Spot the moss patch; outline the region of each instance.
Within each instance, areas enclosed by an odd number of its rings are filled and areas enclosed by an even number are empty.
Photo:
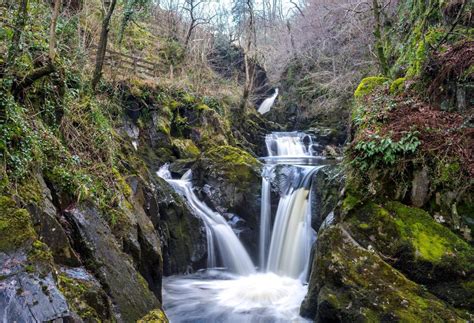
[[[18,248],[35,239],[36,238],[36,234],[33,228],[30,215],[27,210],[18,208],[13,200],[7,197],[3,196],[0,199],[0,251],[6,251]]]
[[[203,156],[201,160],[204,163],[210,163],[215,170],[209,169],[212,171],[218,172],[224,175],[227,180],[232,183],[238,183],[253,181],[254,173],[258,171],[261,164],[257,159],[245,151],[236,147],[229,146],[218,146],[207,151]]]
[[[423,259],[435,263],[447,261],[451,258],[456,259],[462,264],[465,270],[470,271],[474,270],[474,249],[462,239],[445,227],[440,224],[436,223],[430,215],[421,209],[406,206],[398,202],[388,202],[385,206],[395,217],[395,221],[401,234],[401,237],[410,241],[416,249],[416,254]]]
[[[146,315],[142,318],[137,321],[139,323],[167,323],[168,319],[162,309],[156,309],[151,311]]]
[[[375,76],[371,76],[373,77],[369,77],[362,79],[362,80],[354,93],[354,98],[359,99],[369,94],[377,87],[389,81],[389,79],[385,77]]]

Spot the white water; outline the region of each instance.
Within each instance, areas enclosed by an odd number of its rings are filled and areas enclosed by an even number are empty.
[[[168,169],[169,165],[162,166],[156,174],[168,182],[180,194],[184,196],[194,212],[198,216],[205,222],[207,236],[208,268],[216,267],[217,259],[216,249],[218,250],[220,258],[224,267],[235,273],[242,275],[247,275],[255,272],[255,268],[247,252],[229,225],[219,213],[213,211],[203,202],[198,199],[193,190],[191,179],[191,172],[189,169],[180,180],[171,179],[171,175]]]
[[[310,256],[311,247],[316,237],[315,233],[311,226],[311,204],[309,198],[311,178],[322,166],[295,166],[291,167],[291,172],[282,184],[280,200],[278,206],[273,227],[266,268],[267,271],[295,278],[299,278],[304,281],[307,277],[308,263]],[[312,138],[304,133],[294,132],[287,133],[273,133],[266,136],[266,144],[269,156],[273,157],[277,164],[281,161],[285,164],[289,159],[294,158],[295,162],[301,160],[299,157],[313,157],[312,148],[314,144]],[[262,197],[262,213],[270,207],[268,197],[264,202]],[[262,224],[266,220],[262,215],[261,220],[261,230],[267,230],[268,226]],[[269,232],[263,232],[260,237],[267,236]],[[264,177],[269,176],[264,172]]]
[[[224,266],[237,275],[224,271],[210,269],[190,275],[165,278],[163,298],[165,311],[172,322],[306,322],[299,315],[299,307],[307,291],[305,284],[309,268],[310,251],[316,237],[311,227],[311,207],[310,194],[311,176],[323,166],[301,166],[315,163],[312,138],[302,133],[276,133],[268,135],[266,140],[268,152],[271,159],[264,168],[262,179],[262,205],[260,217],[259,258],[261,272],[257,274],[245,249],[220,214],[213,211],[196,197],[191,186],[189,171],[180,181],[172,179],[166,166],[157,173],[169,182],[177,192],[185,196],[190,206],[205,222],[208,242],[208,268],[214,268],[218,265],[214,250],[218,249]],[[287,165],[289,171],[285,180],[281,180],[280,191],[280,198],[272,230],[271,191],[277,164]]]
[[[278,88],[275,88],[275,93],[271,96],[263,101],[260,106],[259,105],[258,111],[260,114],[264,114],[270,111],[278,95]]]

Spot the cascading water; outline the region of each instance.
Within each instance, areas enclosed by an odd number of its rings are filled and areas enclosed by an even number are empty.
[[[256,273],[255,268],[243,246],[222,215],[213,211],[194,194],[191,182],[191,173],[187,172],[180,180],[173,179],[166,165],[159,170],[158,175],[167,180],[178,193],[184,196],[194,213],[202,219],[206,227],[208,247],[208,269],[191,275],[165,278],[163,296],[165,311],[172,322],[305,322],[299,315],[299,307],[307,291],[305,284],[308,272],[311,247],[316,237],[311,227],[311,212],[310,189],[312,175],[322,167],[315,165],[321,158],[314,154],[316,145],[310,136],[297,132],[269,134],[266,139],[268,157],[262,158],[265,162],[262,175],[262,204],[260,218],[259,264],[260,272]],[[276,183],[279,184],[280,199],[272,227],[271,195]],[[215,269],[217,264],[216,250],[225,269]]]
[[[203,220],[206,227],[207,239],[208,267],[212,268],[216,266],[217,262],[216,250],[218,250],[224,266],[233,272],[242,275],[247,275],[255,272],[254,266],[247,252],[229,225],[220,214],[211,210],[206,204],[199,200],[193,191],[191,180],[191,171],[189,170],[178,180],[172,179],[168,167],[170,165],[166,164],[156,173],[168,182],[177,192],[185,197],[195,214]]]

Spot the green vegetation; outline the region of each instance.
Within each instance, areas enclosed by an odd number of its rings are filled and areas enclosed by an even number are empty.
[[[377,76],[372,76],[362,79],[362,80],[358,86],[354,93],[354,97],[357,99],[363,98],[365,96],[371,93],[376,87],[380,86],[389,81],[389,79],[385,77]]]
[[[5,196],[0,196],[0,251],[3,252],[10,251],[26,245],[27,243],[31,243],[36,237],[36,234],[33,228],[30,215],[25,209],[18,208],[13,200]]]

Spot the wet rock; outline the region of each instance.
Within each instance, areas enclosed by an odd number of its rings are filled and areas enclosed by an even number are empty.
[[[119,316],[126,322],[135,321],[152,309],[160,306],[159,301],[148,288],[147,282],[133,266],[130,258],[122,252],[110,229],[105,222],[101,213],[90,203],[84,203],[66,210],[65,215],[73,229],[74,248],[80,253],[86,266],[97,278],[110,297]]]
[[[57,287],[54,279],[52,273],[43,274],[36,271],[36,265],[31,265],[27,258],[27,250],[23,249],[7,254],[0,251],[0,316],[4,322],[40,322],[58,320],[63,320],[71,322],[80,321],[74,313],[70,312],[69,307],[64,297]]]
[[[260,170],[261,166],[260,162],[248,153],[238,148],[229,146],[218,146],[209,150],[201,155],[197,163],[193,168],[193,178],[198,187],[203,187],[207,184],[210,189],[202,191],[207,199],[206,202],[213,208],[222,213],[230,212],[236,214],[245,220],[250,230],[254,231],[254,238],[249,240],[250,245],[246,245],[247,248],[254,257],[257,253],[258,229],[258,221],[260,212],[261,184]]]
[[[48,245],[52,252],[56,263],[61,264],[76,266],[80,264],[79,260],[73,249],[71,248],[68,237],[64,229],[59,222],[56,209],[52,202],[51,192],[50,192],[41,175],[36,176],[40,186],[40,200],[37,202],[31,202],[26,205],[26,209],[28,210],[32,217],[33,224],[36,232],[41,240]]]
[[[163,263],[161,251],[161,246],[159,238],[159,232],[155,227],[152,218],[159,214],[159,207],[155,196],[151,188],[148,187],[144,181],[137,177],[129,177],[128,181],[132,184],[133,189],[132,204],[133,209],[124,209],[124,211],[129,227],[123,239],[123,243],[124,251],[131,255],[134,261],[135,266],[146,280],[150,289],[154,292],[157,298],[161,300],[161,291],[163,271]]]
[[[428,192],[429,194],[430,181],[428,171],[425,167],[424,169],[419,170],[414,173],[414,177],[412,183],[411,198],[411,204],[417,207],[422,207],[427,201],[429,197]]]
[[[313,319],[317,322],[328,322],[369,321],[373,322],[390,321],[424,321],[428,322],[461,321],[466,318],[464,313],[458,312],[436,297],[428,292],[421,286],[411,281],[398,271],[388,264],[374,252],[359,245],[345,229],[342,224],[338,224],[327,229],[320,235],[311,274],[308,293],[301,307],[301,314],[305,317]]]
[[[85,321],[93,321],[97,320],[102,321],[111,321],[114,315],[111,301],[96,278],[83,267],[73,268],[67,268],[65,267],[60,269],[57,275],[58,287],[65,297],[71,309],[80,317]]]
[[[169,275],[188,272],[206,267],[207,251],[206,236],[203,222],[196,216],[191,211],[182,197],[175,193],[169,184],[160,178],[156,177],[153,180],[155,189],[154,193],[159,207],[159,221],[156,214],[152,219],[153,223],[159,227],[163,257],[163,271],[164,275]]]
[[[312,201],[312,227],[317,232],[328,214],[334,210],[340,197],[340,193],[344,185],[344,180],[341,166],[337,165],[328,165],[319,170],[312,178],[311,203]]]

